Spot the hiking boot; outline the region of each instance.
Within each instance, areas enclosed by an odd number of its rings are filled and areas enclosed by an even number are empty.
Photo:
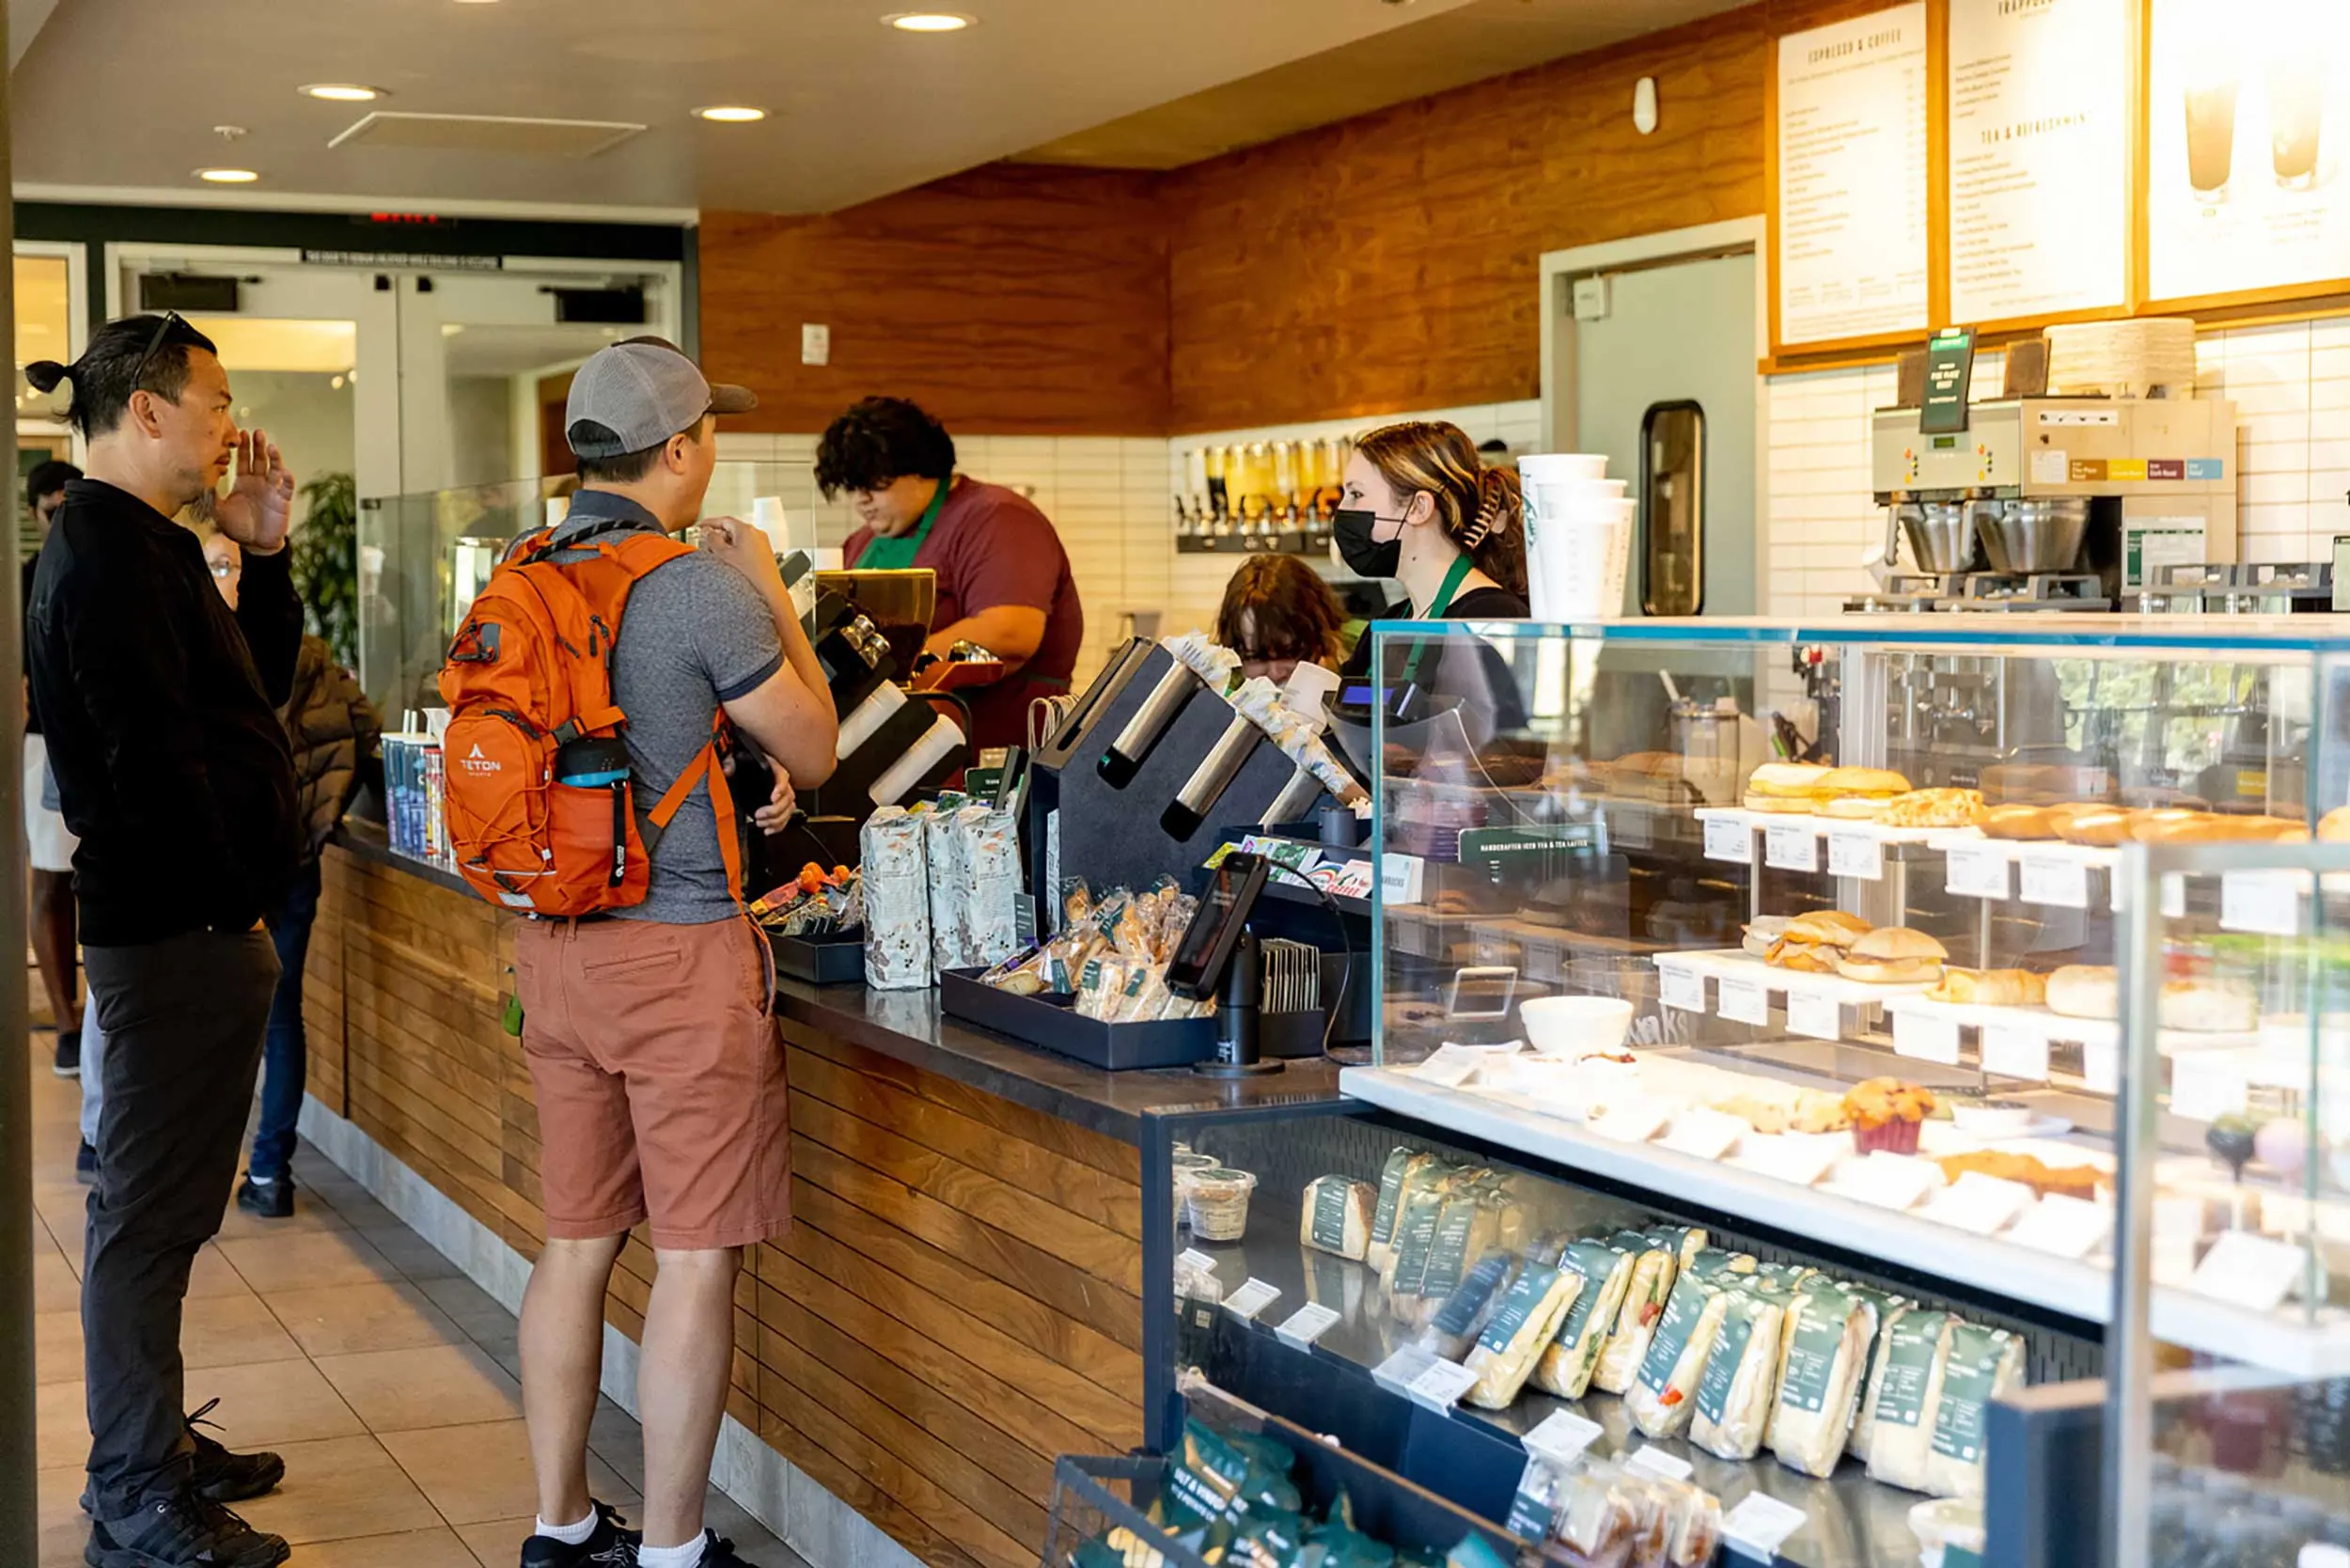
[[[265,1451],[238,1454],[198,1429],[198,1423],[216,1425],[204,1419],[219,1402],[215,1398],[186,1418],[187,1432],[195,1447],[190,1482],[200,1497],[216,1504],[257,1498],[274,1489],[285,1476],[285,1464],[280,1454]]]
[[[642,1533],[626,1528],[620,1513],[608,1504],[591,1499],[597,1521],[595,1530],[584,1544],[572,1544],[535,1533],[526,1539],[521,1549],[521,1568],[634,1568]]]
[[[256,1531],[230,1510],[185,1490],[145,1501],[136,1512],[118,1519],[94,1522],[84,1556],[90,1568],[275,1568],[288,1561],[291,1551],[283,1537]]]
[[[269,1179],[256,1178],[248,1174],[236,1194],[237,1208],[260,1217],[282,1218],[290,1216],[294,1212],[293,1185],[290,1176]]]

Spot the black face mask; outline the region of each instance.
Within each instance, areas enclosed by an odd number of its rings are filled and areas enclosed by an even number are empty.
[[[1393,578],[1400,569],[1401,535],[1386,543],[1376,542],[1373,536],[1376,525],[1382,521],[1373,510],[1340,509],[1333,513],[1333,536],[1346,566],[1362,577]]]

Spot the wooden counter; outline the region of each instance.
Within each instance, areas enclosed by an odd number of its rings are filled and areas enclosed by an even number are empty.
[[[1336,1079],[1326,1063],[1280,1075],[1280,1090],[1212,1085],[1186,1073],[1104,1074],[939,1018],[934,993],[871,995],[858,988],[786,985],[778,1011],[791,1078],[794,1228],[786,1240],[759,1247],[739,1286],[731,1415],[796,1467],[928,1563],[1033,1568],[1042,1545],[1056,1453],[1122,1453],[1142,1440],[1142,1229],[1137,1139],[1149,1115],[1247,1098],[1327,1098]],[[329,849],[306,982],[310,1092],[522,1254],[535,1258],[541,1239],[538,1121],[519,1042],[504,1032],[514,921],[442,875],[355,838]],[[608,1322],[638,1339],[655,1265],[641,1232],[627,1244],[605,1307]]]

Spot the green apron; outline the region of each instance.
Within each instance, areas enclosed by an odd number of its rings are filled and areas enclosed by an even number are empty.
[[[1457,557],[1444,578],[1426,614],[1418,619],[1432,620],[1443,619],[1472,566],[1471,558],[1465,553]],[[1408,686],[1415,682],[1427,647],[1424,639],[1417,639],[1403,667],[1401,684]]]
[[[915,530],[903,536],[872,538],[853,567],[857,570],[905,570],[915,567],[916,554],[935,525],[954,482],[951,476],[939,482],[933,497]]]

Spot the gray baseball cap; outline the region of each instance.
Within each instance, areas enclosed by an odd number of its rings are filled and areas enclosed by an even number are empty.
[[[630,338],[598,351],[575,373],[566,403],[566,437],[573,453],[587,459],[610,459],[655,447],[696,425],[705,414],[733,415],[756,409],[756,395],[741,385],[709,384],[699,369],[674,345],[654,336]]]

